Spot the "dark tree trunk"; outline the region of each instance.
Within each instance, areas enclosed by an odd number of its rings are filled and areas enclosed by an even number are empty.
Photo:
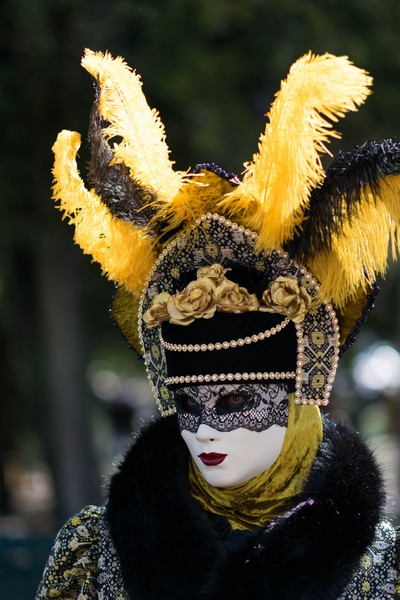
[[[43,402],[44,415],[42,433],[45,446],[53,473],[58,502],[58,516],[62,521],[88,503],[97,503],[100,499],[100,489],[96,463],[94,459],[90,421],[90,407],[91,395],[86,382],[84,366],[85,337],[80,315],[82,310],[81,283],[77,248],[60,244],[56,237],[44,240],[41,246],[39,291],[41,308],[41,326],[46,362],[44,368],[45,388]]]

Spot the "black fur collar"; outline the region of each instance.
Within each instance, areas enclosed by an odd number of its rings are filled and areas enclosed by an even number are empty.
[[[309,478],[299,504],[263,530],[246,537],[235,547],[225,546],[218,541],[213,528],[190,495],[187,477],[188,452],[179,432],[176,419],[173,415],[154,423],[140,436],[111,480],[107,513],[112,538],[119,557],[127,592],[132,600],[258,600],[337,600],[364,551],[372,543],[384,500],[380,474],[369,450],[356,434],[330,422],[324,422],[324,440],[318,452]]]

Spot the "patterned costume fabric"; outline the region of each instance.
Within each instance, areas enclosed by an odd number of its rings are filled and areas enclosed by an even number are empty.
[[[359,570],[355,573],[344,594],[338,600],[383,600],[387,598],[396,598],[400,593],[400,580],[398,568],[398,560],[400,541],[398,536],[388,522],[384,522],[378,527],[375,541],[372,547],[368,549],[361,559]]]
[[[42,600],[52,598],[89,600],[93,599],[106,600],[110,599],[125,600],[129,598],[124,589],[118,558],[115,552],[104,516],[104,508],[89,506],[68,521],[58,535],[44,573],[43,581],[35,599]]]
[[[60,532],[48,561],[41,586],[35,600],[46,600],[50,598],[68,600],[130,600],[125,590],[118,558],[111,540],[107,524],[104,518],[104,508],[90,506],[68,521]],[[378,526],[375,542],[362,557],[359,568],[354,574],[345,591],[337,600],[393,600],[400,597],[400,583],[396,555],[399,551],[399,542],[394,528],[385,520]]]

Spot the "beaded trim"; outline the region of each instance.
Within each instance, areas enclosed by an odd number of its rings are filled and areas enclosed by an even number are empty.
[[[329,404],[329,400],[338,365],[340,349],[340,335],[339,331],[338,320],[332,306],[325,301],[325,309],[328,313],[332,321],[334,329],[334,342],[333,357],[329,376],[325,385],[322,399],[316,399],[304,397],[302,393],[303,383],[303,367],[305,363],[305,358],[304,354],[305,346],[305,341],[303,333],[303,327],[301,323],[295,324],[296,334],[298,338],[297,351],[297,361],[295,390],[295,404],[300,405],[309,405],[326,406]]]
[[[286,317],[282,322],[269,329],[254,335],[228,341],[219,342],[204,344],[174,344],[165,341],[162,336],[161,329],[159,335],[162,346],[169,351],[184,352],[201,352],[218,350],[224,350],[241,346],[247,345],[261,341],[274,335],[281,331],[288,325],[290,321],[289,317]]]
[[[295,403],[304,405],[308,404],[313,405],[324,406],[328,404],[338,364],[340,343],[340,338],[338,320],[334,310],[327,300],[323,300],[324,310],[327,315],[327,327],[323,327],[332,353],[330,358],[326,352],[321,362],[330,370],[326,377],[322,374],[324,380],[319,391],[320,385],[315,386],[309,382],[313,375],[309,367],[310,362],[317,367],[317,378],[319,371],[318,360],[316,354],[309,354],[309,337],[312,333],[306,321],[308,316],[302,324],[295,324],[298,339],[297,358],[295,378]],[[169,254],[183,247],[190,235],[190,231],[182,234],[171,240],[158,257],[155,262],[146,280],[139,303],[139,324],[138,331],[145,362],[149,382],[161,412],[165,416],[175,412],[175,408],[172,395],[166,386],[171,382],[163,371],[165,358],[156,359],[152,353],[159,339],[158,334],[156,338],[149,336],[148,332],[144,333],[142,317],[152,278]],[[249,247],[254,247],[258,234],[216,213],[207,213],[200,218],[192,225],[191,230],[195,229],[203,223],[215,221],[232,231],[233,235],[238,234],[243,236],[243,241],[248,240]],[[309,285],[317,294],[320,289],[318,282],[308,270],[291,259],[290,265],[297,268],[304,285]],[[289,259],[288,254],[280,249],[271,250],[285,261]],[[162,356],[164,349],[162,344],[160,348]],[[235,381],[235,374],[229,374],[234,376],[231,381]],[[260,375],[256,374],[256,381]]]
[[[195,375],[178,376],[166,378],[165,383],[168,385],[190,383],[200,383],[204,382],[208,383],[213,382],[238,381],[257,380],[278,380],[293,379],[297,376],[295,372],[256,372],[258,373],[252,372],[239,373]]]

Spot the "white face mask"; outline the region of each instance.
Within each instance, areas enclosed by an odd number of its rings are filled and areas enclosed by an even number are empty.
[[[272,465],[279,456],[286,432],[288,417],[287,387],[275,384],[246,383],[240,384],[189,386],[180,389],[174,393],[181,433],[200,472],[208,483],[216,487],[230,487],[238,485],[254,477]]]

